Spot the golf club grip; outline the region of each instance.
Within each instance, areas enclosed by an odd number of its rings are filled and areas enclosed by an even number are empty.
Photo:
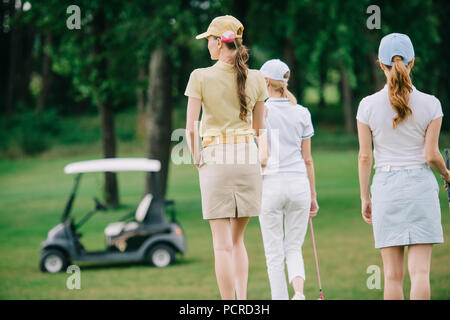
[[[445,162],[447,170],[450,170],[450,149],[446,149],[444,150],[445,156]],[[447,181],[447,184],[448,200],[450,204],[450,185]]]

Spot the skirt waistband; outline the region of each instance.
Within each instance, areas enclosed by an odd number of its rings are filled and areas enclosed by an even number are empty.
[[[410,169],[416,169],[428,167],[427,165],[423,164],[422,165],[418,165],[402,166],[395,166],[387,165],[376,168],[376,172],[386,172],[403,170]]]
[[[263,173],[263,178],[265,179],[272,178],[270,179],[279,178],[294,177],[292,178],[299,177],[308,177],[307,174],[307,172],[280,172],[278,173],[272,174],[268,174],[264,175]]]
[[[219,136],[205,137],[202,141],[202,147],[205,147],[209,145],[221,144],[234,143],[238,143],[249,142],[254,140],[254,138],[253,134],[248,134],[250,135],[232,135],[224,136],[226,135]]]

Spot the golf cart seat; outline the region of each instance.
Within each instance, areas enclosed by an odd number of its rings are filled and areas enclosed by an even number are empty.
[[[111,223],[106,227],[104,232],[106,237],[113,237],[118,235],[124,231],[129,231],[134,230],[138,228],[140,223],[142,223],[145,219],[149,210],[153,198],[153,194],[146,194],[140,203],[137,209],[136,208],[135,220],[127,223],[122,221],[116,222]]]

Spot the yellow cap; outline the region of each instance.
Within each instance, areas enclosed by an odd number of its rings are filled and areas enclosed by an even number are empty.
[[[213,19],[208,28],[207,31],[203,33],[196,36],[196,39],[200,39],[205,38],[211,35],[213,36],[220,37],[224,32],[229,30],[233,31],[237,38],[242,38],[243,34],[244,27],[240,21],[234,17],[230,15],[226,15],[224,16],[220,16]]]

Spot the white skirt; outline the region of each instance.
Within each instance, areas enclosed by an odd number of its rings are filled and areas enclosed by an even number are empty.
[[[395,170],[387,172],[377,171],[374,176],[371,187],[372,201],[372,222],[375,241],[375,248],[380,248],[392,246],[402,246],[414,244],[430,244],[443,242],[443,232],[441,222],[441,213],[438,195],[439,187],[435,177],[430,168],[424,166],[424,168]]]

